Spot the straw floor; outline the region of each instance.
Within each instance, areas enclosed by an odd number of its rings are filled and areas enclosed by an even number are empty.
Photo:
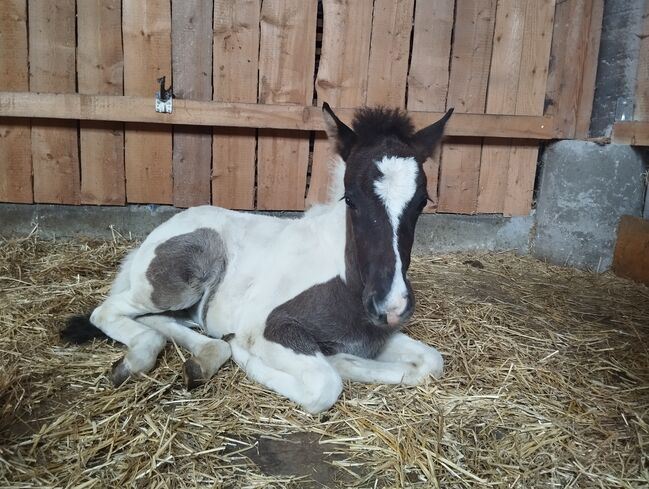
[[[89,311],[107,291],[117,263],[131,243],[120,238],[112,242],[48,241],[33,238],[0,242],[0,487],[427,487],[576,487],[647,487],[649,483],[649,289],[606,274],[598,275],[552,266],[510,254],[427,256],[413,260],[411,276],[418,300],[417,313],[408,332],[440,349],[446,360],[445,378],[418,388],[347,383],[340,401],[328,412],[312,418],[294,405],[248,380],[230,361],[210,383],[189,393],[182,386],[181,363],[187,354],[170,344],[150,376],[113,389],[105,375],[111,364],[124,353],[121,347],[102,340],[83,347],[67,347],[58,340],[58,331],[69,314]]]

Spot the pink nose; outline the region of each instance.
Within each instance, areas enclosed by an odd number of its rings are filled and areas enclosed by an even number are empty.
[[[387,306],[386,317],[388,324],[392,326],[395,326],[401,323],[401,318],[405,312],[408,306],[408,300],[407,295],[403,297],[398,297],[391,301],[391,303]]]

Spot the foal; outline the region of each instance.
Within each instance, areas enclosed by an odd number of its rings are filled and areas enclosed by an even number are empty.
[[[125,258],[107,299],[87,317],[71,318],[61,336],[68,341],[81,342],[103,334],[128,346],[128,353],[112,367],[112,381],[118,386],[130,376],[150,371],[168,338],[193,352],[183,369],[188,388],[207,381],[230,356],[253,379],[301,405],[307,412],[316,413],[330,408],[340,395],[343,379],[373,383],[418,384],[442,375],[443,361],[437,350],[398,332],[414,311],[414,297],[407,275],[417,219],[427,202],[426,177],[421,165],[432,153],[453,110],[440,120],[416,133],[409,118],[396,109],[359,109],[350,129],[324,104],[324,116],[330,138],[334,139],[338,156],[329,203],[312,208],[299,219],[287,219],[237,212],[205,205],[179,213],[153,231],[140,246]],[[181,311],[209,333],[205,336],[187,326]]]

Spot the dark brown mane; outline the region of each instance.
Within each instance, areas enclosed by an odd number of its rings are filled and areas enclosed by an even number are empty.
[[[402,141],[406,142],[414,135],[414,127],[408,115],[403,110],[384,107],[371,108],[365,107],[358,110],[355,115],[352,124],[353,129],[357,136],[360,144],[364,144],[388,137],[394,137]]]

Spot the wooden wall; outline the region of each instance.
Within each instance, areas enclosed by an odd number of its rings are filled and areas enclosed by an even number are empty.
[[[328,104],[342,109],[381,104],[415,111],[442,112],[453,105],[457,113],[553,116],[558,136],[586,137],[590,114],[603,0],[246,0],[4,0],[0,15],[0,90],[152,97],[157,89],[156,78],[165,75],[180,99],[304,106]],[[236,209],[300,210],[327,197],[329,146],[323,133],[282,129],[159,125],[152,123],[0,118],[0,201],[112,205],[131,203],[173,204],[182,207],[210,203]],[[538,141],[480,137],[479,133],[472,137],[451,137],[426,165],[432,201],[429,212],[525,215],[531,209],[538,151]]]

